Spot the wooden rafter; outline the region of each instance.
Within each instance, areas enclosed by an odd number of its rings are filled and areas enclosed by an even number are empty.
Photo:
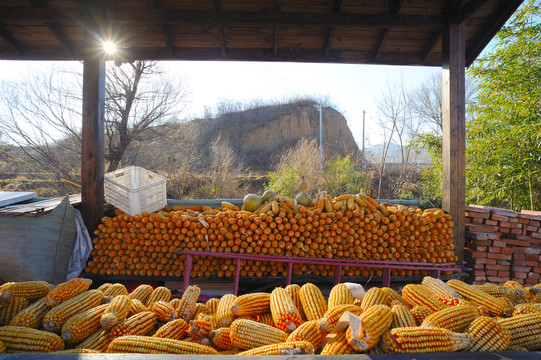
[[[75,56],[75,47],[67,35],[62,28],[62,26],[57,22],[47,22],[46,25],[51,32],[71,57]],[[35,8],[46,8],[47,4],[46,0],[30,0],[31,6]]]
[[[440,42],[442,37],[442,33],[440,32],[438,32],[434,34],[429,46],[425,52],[422,57],[422,61],[425,62],[432,53],[436,47]]]
[[[224,59],[226,56],[226,47],[225,42],[224,25],[223,23],[219,23],[218,25],[217,23],[218,30],[218,34],[220,45],[221,53],[221,55]],[[221,4],[220,0],[214,0],[214,7],[216,12],[221,11]]]
[[[19,43],[7,29],[0,23],[0,37],[4,39],[12,50],[16,52],[19,56],[24,54],[24,50],[23,46]]]
[[[390,31],[389,27],[382,30],[382,31],[373,57],[375,61],[380,55],[383,45],[387,38]],[[405,0],[399,0],[392,2],[391,6],[387,9],[387,13],[390,14],[395,15],[399,14],[403,4]]]
[[[470,0],[462,6],[456,10],[452,18],[454,23],[459,24],[467,20],[473,13],[486,4],[490,0]]]
[[[114,10],[114,20],[116,24],[135,26],[146,26],[160,23],[182,25],[217,25],[221,24],[225,26],[242,25],[274,25],[321,26],[366,27],[384,28],[393,27],[409,28],[418,27],[441,28],[444,19],[444,15],[393,15],[337,13],[284,12],[246,11],[201,11],[197,10],[155,9],[145,10],[120,8]],[[11,21],[40,22],[77,22],[85,16],[77,10],[67,9],[61,11],[57,9],[43,8],[8,7],[0,15],[0,22]],[[84,4],[84,1],[76,0],[78,4]],[[88,5],[82,5],[83,9],[88,8]]]
[[[329,49],[331,48],[332,40],[334,36],[335,27],[331,25],[328,29],[326,37],[325,44],[323,50],[323,57],[327,57],[328,55]],[[343,1],[344,0],[336,0],[333,11],[337,14],[340,13]]]
[[[171,33],[167,24],[160,24],[161,30],[163,34],[165,42],[171,56],[175,55],[174,54],[174,45],[172,39]],[[158,10],[159,9],[161,8],[160,0],[152,0],[153,5],[154,9]]]

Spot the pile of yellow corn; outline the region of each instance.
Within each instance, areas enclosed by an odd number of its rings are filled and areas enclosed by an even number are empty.
[[[111,275],[178,277],[183,276],[185,255],[174,254],[175,250],[187,250],[321,258],[379,260],[440,263],[458,260],[454,253],[451,216],[440,209],[422,209],[399,205],[379,204],[368,196],[361,194],[345,194],[332,199],[323,193],[310,207],[299,206],[291,199],[279,196],[254,212],[246,211],[224,201],[221,208],[196,207],[167,209],[156,213],[144,213],[130,216],[117,211],[115,217],[105,217],[95,232],[94,249],[85,271],[92,274]],[[232,277],[235,272],[235,261],[231,259],[207,258],[194,258],[191,277]],[[285,276],[287,264],[251,261],[243,261],[241,276],[255,277]],[[334,268],[329,265],[315,265],[293,264],[294,276],[308,273],[321,276],[334,276]],[[342,276],[358,276],[381,275],[381,271],[371,268],[343,267]],[[419,275],[419,270],[393,270],[392,276],[402,276]]]
[[[318,287],[311,283],[276,288],[270,293],[251,293],[238,296],[229,294],[199,304],[200,288],[191,285],[180,298],[172,298],[169,288],[141,285],[129,293],[123,284],[105,284],[96,289],[89,289],[91,281],[80,278],[53,287],[42,281],[0,284],[0,352],[11,352],[142,353],[270,355],[323,354],[444,352],[463,351],[528,351],[541,349],[541,305],[539,297],[540,287],[525,288],[510,280],[502,286],[488,284],[476,286],[457,280],[442,281],[426,276],[420,284],[408,284],[399,292],[389,288],[372,288],[364,293],[357,284],[344,283],[333,286],[327,299]]]

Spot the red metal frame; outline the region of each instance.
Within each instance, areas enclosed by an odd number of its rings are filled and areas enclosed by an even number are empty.
[[[287,268],[286,285],[291,284],[292,274],[292,267],[294,263],[325,265],[335,266],[334,284],[340,283],[341,271],[342,267],[346,266],[353,267],[365,267],[382,269],[383,273],[382,280],[382,286],[389,287],[391,280],[391,269],[416,270],[421,270],[430,271],[430,276],[439,278],[442,271],[461,272],[462,268],[456,266],[460,264],[455,262],[437,263],[405,262],[389,261],[364,260],[334,259],[278,256],[215,252],[203,251],[179,250],[174,253],[187,255],[183,283],[183,293],[190,284],[190,277],[193,260],[193,256],[204,256],[236,259],[236,263],[233,294],[237,295],[240,276],[241,264],[242,260],[262,261],[287,263]]]

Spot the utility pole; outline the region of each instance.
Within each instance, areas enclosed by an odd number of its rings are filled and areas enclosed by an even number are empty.
[[[363,109],[362,127],[362,154],[361,169],[365,168],[364,167],[365,157],[365,115],[366,111],[364,110]]]
[[[322,115],[322,106],[323,105],[319,104],[319,118],[320,142],[320,172],[323,173],[323,142],[322,138],[323,134]]]

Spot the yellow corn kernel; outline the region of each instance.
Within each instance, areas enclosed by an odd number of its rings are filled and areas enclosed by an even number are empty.
[[[468,334],[455,333],[449,330],[435,327],[430,328],[414,327],[405,327],[401,328],[396,328],[392,329],[385,334],[382,339],[382,348],[387,353],[406,353],[429,352],[452,352],[467,349],[472,345],[474,339],[472,335]]]
[[[149,297],[148,301],[145,305],[150,308],[150,307],[154,302],[162,300],[162,301],[169,302],[171,298],[171,291],[167,288],[163,286],[159,286],[154,289]]]
[[[270,326],[275,327],[275,325],[274,321],[272,317],[272,313],[268,312],[269,313],[262,314],[257,317],[257,321],[263,324],[269,325]]]
[[[174,308],[179,318],[183,319],[187,322],[192,319],[195,315],[195,310],[197,305],[197,301],[200,295],[200,288],[194,285],[190,285],[183,293],[178,305]]]
[[[64,344],[61,338],[56,334],[31,328],[15,326],[4,326],[0,328],[0,340],[5,346],[7,352],[18,352],[37,353],[58,351],[64,349]]]
[[[237,297],[232,294],[226,294],[221,297],[217,307],[216,314],[216,318],[219,327],[227,327],[233,322],[234,316],[231,310],[233,304]]]
[[[44,281],[27,281],[25,282],[19,282],[14,284],[10,287],[9,291],[11,291],[13,297],[22,297],[28,299],[33,299],[45,297],[49,293],[51,289],[52,285]]]
[[[21,311],[11,319],[9,325],[14,326],[21,326],[33,328],[37,329],[42,323],[43,317],[51,309],[45,305],[45,297],[38,300]]]
[[[318,320],[323,317],[328,308],[327,303],[321,291],[318,287],[311,283],[305,283],[301,288],[299,292],[299,297],[304,311],[308,320]]]
[[[109,338],[110,330],[106,329],[100,329],[99,329],[88,337],[75,348],[78,349],[87,349],[94,350],[100,352],[104,352],[107,348],[107,347],[110,342]]]
[[[147,284],[142,284],[137,287],[128,295],[131,300],[136,299],[140,301],[141,303],[145,304],[148,300],[153,291],[154,290],[152,286]]]
[[[131,307],[132,301],[128,295],[119,295],[114,297],[110,303],[107,306],[101,317],[100,323],[102,327],[106,329],[110,329],[120,321],[124,320],[129,314]]]
[[[288,293],[293,300],[302,320],[306,320],[307,319],[303,309],[302,304],[300,300],[299,293],[301,287],[297,284],[290,284],[285,287],[286,292]]]
[[[157,317],[155,313],[148,311],[144,311],[136,314],[126,319],[114,326],[111,330],[109,334],[109,340],[113,340],[119,337],[127,335],[145,335],[153,330],[157,322]]]
[[[43,318],[43,328],[48,331],[53,332],[60,332],[66,321],[72,316],[84,311],[100,305],[104,294],[98,290],[90,290],[73,297],[50,310]]]
[[[319,348],[327,334],[326,332],[321,332],[319,325],[317,320],[310,320],[302,324],[289,335],[286,342],[301,341],[308,341],[317,349]]]
[[[309,355],[314,354],[314,346],[310,342],[304,341],[296,341],[294,342],[289,342],[277,344],[272,344],[241,352],[236,355],[243,356],[270,355]]]
[[[179,340],[185,337],[187,333],[189,326],[183,319],[177,319],[168,322],[159,328],[152,336],[155,337],[167,338]]]
[[[26,308],[28,307],[28,299],[21,297],[12,297],[10,301],[5,305],[0,308],[0,326],[8,325],[15,316]]]
[[[258,315],[270,312],[270,293],[265,293],[260,292],[256,293],[251,293],[240,296],[235,299],[232,305],[231,310],[234,316],[239,316]]]
[[[285,289],[277,287],[271,292],[270,305],[272,316],[276,327],[281,330],[287,332],[292,332],[303,322],[292,298]]]
[[[460,305],[441,310],[434,313],[425,318],[420,327],[435,327],[444,328],[456,332],[461,332],[465,331],[474,319],[478,317],[477,311],[474,307],[466,305]]]
[[[150,311],[155,313],[157,316],[159,321],[166,322],[173,320],[175,320],[177,317],[175,310],[171,304],[167,302],[161,300],[153,303],[150,307]]]
[[[45,304],[49,307],[53,307],[58,305],[88,290],[93,280],[81,278],[75,278],[64,283],[60,284],[50,291],[46,296],[45,300]]]
[[[389,306],[389,301],[387,293],[383,290],[375,287],[368,290],[365,295],[360,305],[363,311],[367,311],[371,306],[376,305],[384,305]]]
[[[418,306],[425,306],[434,311],[442,310],[448,307],[448,306],[438,300],[431,294],[421,285],[411,284],[407,284],[402,290],[402,297],[409,305],[413,307]]]
[[[237,319],[230,325],[230,334],[232,343],[234,347],[245,350],[255,348],[261,346],[278,343],[286,341],[288,336],[285,332],[273,327],[250,320],[242,319]]]
[[[429,316],[435,312],[431,309],[425,306],[421,306],[417,305],[419,306],[414,306],[411,310],[412,315],[414,316],[415,320],[418,325],[421,325],[424,320]]]
[[[220,299],[216,298],[212,298],[208,300],[207,301],[205,304],[207,307],[209,312],[208,313],[208,314],[213,315],[216,313],[217,307]]]
[[[346,304],[337,306],[328,310],[318,322],[319,327],[321,332],[327,333],[325,332],[337,331],[333,330],[338,323],[340,319],[345,312],[350,312],[357,316],[361,314],[362,310],[359,306],[351,304]]]
[[[126,288],[123,284],[117,283],[115,283],[110,286],[104,291],[103,292],[104,296],[109,296],[114,297],[120,295],[129,295],[129,294]]]
[[[109,345],[106,351],[108,353],[133,353],[156,354],[185,354],[208,355],[218,355],[217,351],[211,347],[187,341],[164,338],[142,336],[136,335],[128,335],[114,339]]]
[[[328,300],[328,309],[331,309],[340,305],[353,304],[354,300],[353,296],[350,289],[343,283],[341,283],[336,285],[331,289]]]
[[[421,283],[428,292],[432,294],[443,294],[451,296],[458,299],[463,299],[463,297],[455,290],[450,286],[440,279],[437,279],[430,276],[425,276]]]
[[[390,328],[405,327],[410,327],[417,326],[415,318],[412,313],[410,309],[405,305],[394,305],[391,309],[393,320]]]
[[[511,315],[513,311],[513,307],[509,305],[495,297],[488,294],[478,289],[473,286],[459,280],[455,279],[451,279],[446,283],[449,285],[465,298],[485,307],[489,311],[492,316],[507,316]]]
[[[62,327],[61,332],[62,340],[67,344],[79,343],[99,329],[101,317],[109,304],[102,304],[79,313],[69,318]]]
[[[371,349],[380,341],[381,337],[390,327],[393,319],[391,309],[385,305],[374,305],[370,307],[358,317],[350,313],[350,323],[346,335],[349,344],[357,351],[366,351]]]
[[[219,349],[223,350],[227,350],[236,349],[232,342],[230,334],[231,330],[229,327],[224,327],[213,330],[209,333],[209,338],[213,346]]]
[[[527,348],[529,351],[536,350],[541,348],[541,313],[532,313],[519,315],[508,318],[503,318],[498,320],[498,323],[509,331],[511,335],[511,340],[510,345],[515,346],[519,346]]]
[[[409,306],[403,299],[400,294],[395,291],[394,289],[387,287],[382,287],[381,290],[387,294],[389,302],[389,306],[398,305],[404,305]]]
[[[475,338],[469,351],[506,351],[510,344],[511,338],[511,334],[508,330],[491,318],[484,316],[475,319],[470,325],[467,331],[470,334]]]
[[[321,351],[321,355],[340,355],[353,354],[357,352],[350,346],[346,337],[346,333],[344,332],[333,334],[332,340],[325,345]]]

